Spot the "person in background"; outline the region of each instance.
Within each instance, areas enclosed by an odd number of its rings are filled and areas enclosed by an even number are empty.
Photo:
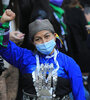
[[[7,69],[5,65],[5,63],[1,56],[0,57],[0,92],[1,96],[0,94],[0,100],[4,100],[2,99],[7,100],[7,93],[6,90],[7,92],[6,83],[6,75],[7,77],[6,69]],[[0,18],[1,18],[4,11],[6,10],[9,3],[9,1],[7,0],[5,3],[5,0],[0,0]],[[7,23],[4,23],[3,27],[9,27],[9,22],[5,22]],[[0,29],[0,35],[2,32],[1,27]],[[1,42],[1,38],[0,40]]]
[[[3,13],[7,7],[8,4],[6,3],[2,0],[0,0],[0,19]],[[2,57],[0,57],[0,76],[2,73],[6,68],[4,67],[4,63]],[[8,23],[6,23],[5,22],[4,27],[6,27],[10,24]]]
[[[90,51],[90,1],[87,1],[86,5],[85,3],[84,6],[85,4],[84,8],[84,12],[86,19],[88,23],[88,25],[86,25],[87,31],[88,31],[87,42],[87,46]],[[88,77],[86,80],[87,85],[87,89],[89,93],[88,92],[89,96],[88,100],[90,99],[90,71]]]
[[[67,35],[66,26],[64,22],[64,16],[63,18],[64,14],[64,10],[61,8],[63,1],[64,0],[49,0],[50,2],[50,4],[49,4],[51,7],[53,11],[53,14],[56,19],[59,23],[60,25],[59,26],[61,27],[59,27],[61,31],[61,34],[57,34],[59,35],[59,38],[61,38],[63,42],[62,49],[64,47],[65,48],[64,53],[66,53],[67,55],[68,49],[66,39]],[[61,48],[59,45],[60,50]],[[60,45],[62,44],[58,44]]]
[[[56,49],[56,41],[55,43],[56,38],[55,36],[56,34],[54,29],[52,25],[48,19],[43,20],[39,20],[39,19],[29,24],[29,38],[32,42],[36,49],[32,52],[31,50],[25,49],[18,46],[14,43],[9,40],[9,34],[4,34],[9,32],[9,28],[5,28],[5,30],[2,34],[3,39],[0,43],[0,55],[11,64],[18,68],[22,74],[23,78],[23,100],[29,99],[29,100],[33,99],[40,100],[63,99],[63,100],[67,98],[68,100],[68,97],[64,95],[66,95],[72,90],[74,98],[74,100],[86,100],[85,97],[84,89],[83,85],[82,76],[80,69],[76,62],[70,57],[62,53]],[[2,17],[1,16],[0,25],[0,26],[3,31],[3,25],[5,22],[13,20],[15,16],[15,12],[14,14],[10,9],[6,10]],[[4,41],[4,40],[6,36],[8,40]],[[62,97],[65,96],[64,98]],[[53,82],[53,86],[52,84]]]
[[[88,6],[89,8],[90,4],[90,0],[79,0],[79,1],[83,8],[87,7]]]
[[[68,55],[72,56],[77,63],[78,63],[80,67],[82,72],[89,72],[90,70],[90,62],[88,58],[90,57],[90,49],[89,51],[86,44],[87,38],[88,33],[86,29],[86,25],[88,24],[83,11],[82,12],[82,7],[79,2],[79,0],[64,0],[62,6],[62,7],[65,11],[64,17],[66,25],[67,25],[68,39],[68,50],[69,48],[68,52],[69,51]]]
[[[1,73],[0,80],[0,84],[1,82],[0,87],[0,95],[1,93],[0,98],[0,100],[5,100],[9,99],[8,100],[14,99],[16,98],[15,94],[16,96],[17,86],[18,85],[13,85],[17,83],[18,77],[18,70],[15,68],[11,69],[13,68],[9,66],[12,66],[8,64],[5,60],[3,62],[3,60],[0,56],[0,75]],[[15,27],[19,25],[16,25],[16,20],[14,20],[9,23],[9,22],[4,23],[3,27],[9,27],[10,25],[10,40],[15,42],[16,43],[20,45],[20,44],[22,41],[24,37],[24,33],[23,35],[20,31],[15,31],[19,29]],[[14,9],[12,8],[15,8],[11,6],[12,2],[12,0],[0,0],[0,18],[1,18],[4,11],[9,8]],[[14,86],[13,90],[10,89]],[[2,31],[3,30],[0,30],[0,34]],[[13,6],[14,6],[15,3],[13,3]],[[11,74],[13,71],[13,75]],[[14,83],[12,82],[14,79]],[[12,90],[12,94],[11,92]]]
[[[86,25],[88,25],[87,21],[84,14],[84,9],[82,5],[80,4],[80,0],[64,0],[63,3],[62,7],[65,11],[65,15],[64,15],[66,26],[67,24],[68,37],[68,41],[69,53],[79,65],[83,74],[83,78],[84,86],[86,87],[87,85],[86,81],[84,80],[87,80],[88,74],[90,71],[90,67],[89,69],[90,63],[90,62],[88,58],[90,57],[90,51],[87,47],[87,43],[86,45],[88,33],[86,27]],[[88,100],[89,96],[89,94],[87,90],[86,90],[87,88],[85,88],[86,99]]]

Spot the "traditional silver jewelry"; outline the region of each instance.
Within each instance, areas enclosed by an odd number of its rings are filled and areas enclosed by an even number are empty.
[[[55,70],[53,63],[49,64],[48,63],[44,64],[41,64],[40,66],[39,59],[39,55],[36,55],[36,59],[37,63],[36,61],[37,65],[36,69],[32,74],[32,76],[33,80],[37,95],[38,99],[36,100],[44,100],[44,99],[47,100],[52,100],[52,98],[56,96],[55,93],[57,81],[57,72],[59,68],[59,65],[57,59],[56,61],[57,56],[57,52],[58,51],[54,50],[54,62],[56,63],[57,67]],[[50,85],[53,83],[53,86]],[[43,99],[41,99],[42,97]]]

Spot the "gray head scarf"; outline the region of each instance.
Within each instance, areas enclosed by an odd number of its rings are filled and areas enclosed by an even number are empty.
[[[38,19],[33,22],[29,24],[29,33],[30,39],[32,39],[36,33],[42,31],[42,30],[46,30],[51,32],[55,32],[55,31],[52,25],[48,19],[42,19],[44,20],[40,19]]]

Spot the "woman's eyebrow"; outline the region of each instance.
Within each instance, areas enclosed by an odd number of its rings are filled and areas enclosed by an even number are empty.
[[[44,35],[50,34],[50,32],[46,32]]]
[[[35,39],[40,38],[42,38],[40,36],[36,36]]]
[[[51,32],[46,32],[43,36],[47,35]],[[42,36],[35,36],[35,38],[40,38]]]

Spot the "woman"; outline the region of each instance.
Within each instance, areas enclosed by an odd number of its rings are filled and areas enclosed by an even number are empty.
[[[12,68],[11,65],[6,62],[0,57],[0,76],[1,74],[0,78],[0,82],[3,84],[0,84],[0,92],[1,96],[0,95],[0,100],[2,100],[3,97],[3,100],[8,100],[6,99],[11,100],[11,98],[14,99],[16,98],[17,86],[19,85],[13,85],[15,84],[17,83],[18,79],[18,72],[17,68]],[[10,33],[9,37],[10,35],[10,40],[13,41],[14,41],[14,43],[20,44],[22,42],[23,38],[24,35],[20,32],[18,31],[14,31],[18,28],[16,27],[17,25],[15,22],[15,20],[11,21],[10,23],[6,22],[4,25],[6,28],[6,26],[9,27],[10,25]],[[15,4],[16,0],[11,1],[13,0],[0,0],[0,17],[1,17],[3,13],[5,10],[5,9],[10,8],[12,9],[15,8],[14,12],[15,11],[16,13],[16,8]],[[16,81],[12,84],[13,80]],[[13,86],[14,86],[13,91],[12,88]],[[1,88],[4,87],[3,90]],[[14,72],[13,73],[13,74],[10,73]],[[12,81],[12,76],[13,78],[13,79]],[[10,93],[11,91],[12,93],[12,94]],[[10,6],[9,4],[10,2]],[[12,4],[14,5],[11,5]]]
[[[29,40],[29,36],[28,32],[29,34],[29,29],[28,27],[29,23],[30,23],[36,20],[37,19],[49,19],[50,21],[54,26],[55,32],[57,32],[57,33],[60,37],[61,33],[60,35],[61,32],[60,25],[55,18],[53,14],[53,11],[49,5],[49,0],[38,0],[38,3],[37,0],[18,0],[20,12],[19,21],[20,26],[19,28],[21,32],[25,33],[25,37],[23,42],[21,46],[21,47],[26,48],[33,51],[34,49],[33,45],[32,44]],[[17,95],[17,99],[18,98],[17,100],[20,100],[19,99],[20,96],[22,83],[21,80],[22,76],[19,72],[19,87],[18,85],[19,90],[18,88],[19,95]],[[61,41],[57,41],[59,45],[58,46],[58,47],[61,46],[63,47],[59,49],[62,51],[65,51],[62,44],[60,46],[59,42]]]
[[[2,15],[6,8],[7,8],[8,2],[8,0],[7,1],[7,2],[3,1],[4,0],[0,0],[0,19]],[[0,55],[0,76],[2,73],[6,68],[4,67],[4,63],[2,57]],[[6,23],[4,24],[8,26],[10,24]]]
[[[64,17],[66,25],[67,25],[68,39],[67,39],[69,51],[69,55],[73,57],[75,61],[79,64],[80,67],[82,72],[90,72],[90,67],[89,69],[90,63],[90,62],[88,58],[90,58],[90,52],[87,47],[86,42],[87,38],[87,34],[88,34],[85,25],[86,27],[87,23],[86,19],[84,15],[84,12],[82,11],[82,7],[79,2],[79,0],[64,0],[63,3],[63,5],[62,6],[65,11],[65,13]]]
[[[31,99],[36,100],[34,99],[41,100],[58,100],[63,98],[63,96],[67,95],[70,91],[72,88],[73,95],[75,100],[85,100],[85,96],[83,86],[82,77],[81,72],[79,67],[73,59],[55,49],[56,44],[55,39],[55,34],[56,34],[53,27],[49,21],[50,20],[44,19],[46,20],[37,20],[29,24],[29,35],[30,39],[36,48],[37,49],[33,52],[29,50],[21,48],[15,45],[13,42],[9,41],[8,41],[8,34],[7,34],[9,29],[7,28],[4,30],[6,31],[1,34],[1,37],[3,37],[3,40],[4,41],[0,42],[0,55],[11,64],[20,69],[21,74],[22,72],[23,92],[23,100],[25,100],[29,98],[31,100]],[[14,19],[15,15],[11,10],[6,10],[2,17],[1,16],[1,22],[0,26],[3,30],[3,23],[10,20]],[[7,40],[4,40],[6,37],[7,39]],[[6,32],[6,36],[5,34]]]

